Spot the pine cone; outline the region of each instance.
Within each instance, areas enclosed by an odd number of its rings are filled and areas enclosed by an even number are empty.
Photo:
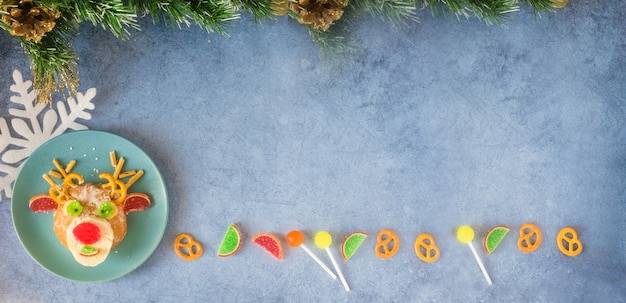
[[[340,19],[343,14],[345,8],[348,4],[349,0],[298,0],[290,4],[290,9],[299,15],[298,21],[303,24],[309,24],[313,25],[314,29],[319,29],[326,30],[329,28],[333,21]]]
[[[38,6],[31,0],[2,0],[1,3],[5,9],[2,15],[2,21],[11,26],[9,33],[15,36],[24,36],[26,40],[39,42],[43,36],[54,28],[56,19],[60,17],[59,11]]]

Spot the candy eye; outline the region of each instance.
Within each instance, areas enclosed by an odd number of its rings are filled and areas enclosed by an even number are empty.
[[[98,210],[98,214],[101,218],[108,219],[116,215],[117,211],[117,208],[115,204],[111,202],[104,202],[99,206]]]
[[[81,214],[82,212],[82,207],[79,201],[73,201],[69,203],[68,203],[66,207],[66,211],[68,215],[73,216],[77,216]]]

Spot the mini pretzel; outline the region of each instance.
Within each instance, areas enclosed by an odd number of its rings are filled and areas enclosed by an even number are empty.
[[[438,260],[440,256],[440,251],[437,245],[436,245],[434,237],[431,234],[425,233],[419,235],[416,239],[414,247],[415,248],[415,252],[419,259],[425,262],[434,262]]]
[[[531,223],[526,223],[521,226],[519,231],[520,235],[518,241],[518,247],[521,251],[525,253],[529,253],[535,251],[541,245],[542,239],[542,235],[541,231],[535,224]]]
[[[557,241],[557,245],[561,252],[566,255],[571,257],[576,256],[581,253],[583,249],[583,245],[578,236],[576,230],[570,227],[565,227],[558,232]]]
[[[203,252],[202,245],[194,239],[190,234],[186,233],[181,233],[175,238],[174,243],[174,249],[177,255],[181,258],[185,260],[189,261],[197,259],[201,256]]]
[[[397,253],[400,243],[397,234],[393,231],[389,229],[383,229],[378,233],[377,238],[378,241],[376,245],[375,251],[377,256],[381,258],[386,259],[393,257]]]

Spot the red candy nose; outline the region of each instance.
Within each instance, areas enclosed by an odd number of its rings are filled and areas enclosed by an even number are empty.
[[[95,224],[90,222],[79,223],[73,230],[73,233],[75,237],[80,243],[85,244],[92,244],[96,242],[100,239],[100,231],[99,227]]]

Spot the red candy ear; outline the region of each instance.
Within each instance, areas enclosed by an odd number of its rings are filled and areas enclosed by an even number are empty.
[[[41,194],[31,198],[29,202],[29,207],[34,213],[55,211],[58,206],[57,202],[53,199],[47,194]]]
[[[142,193],[131,193],[127,195],[127,196],[124,202],[124,206],[123,208],[125,213],[136,212],[142,211],[148,208],[152,204],[148,196]]]

